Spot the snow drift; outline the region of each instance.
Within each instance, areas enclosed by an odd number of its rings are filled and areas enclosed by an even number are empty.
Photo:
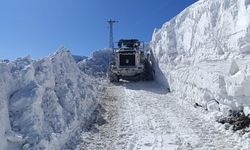
[[[57,53],[47,58],[35,61],[28,57],[24,58],[20,58],[11,62],[0,62],[0,89],[0,122],[1,126],[0,131],[0,149],[55,149],[66,148],[71,138],[75,136],[83,127],[88,125],[88,121],[96,108],[98,103],[97,90],[97,83],[85,74],[80,71],[75,61],[68,50],[62,47]]]
[[[205,106],[213,101],[219,102],[212,104],[216,105],[219,103],[221,111],[226,111],[229,109],[244,109],[245,114],[250,114],[249,108],[250,106],[250,54],[250,0],[201,0],[187,8],[173,19],[165,23],[162,28],[154,31],[151,43],[155,58],[160,70],[166,79],[165,83],[169,84],[171,91],[175,92],[182,97]],[[157,76],[158,80],[162,80],[165,78]],[[210,108],[218,108],[216,107],[209,107]]]

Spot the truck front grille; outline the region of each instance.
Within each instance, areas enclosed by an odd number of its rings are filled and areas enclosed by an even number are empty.
[[[126,54],[128,55],[120,54],[120,66],[123,67],[130,67],[135,66],[135,55],[134,54],[130,55]]]

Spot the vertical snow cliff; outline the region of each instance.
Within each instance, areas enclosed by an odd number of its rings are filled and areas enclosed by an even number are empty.
[[[80,71],[77,65],[68,50],[62,48],[55,54],[47,58],[36,61],[32,60],[28,57],[16,60],[16,61],[5,63],[4,62],[0,63],[0,118],[0,122],[1,126],[0,131],[0,149],[61,149],[79,129],[89,124],[87,122],[93,112],[97,106],[98,100],[97,95],[96,82]]]
[[[231,109],[244,109],[245,113],[249,115],[250,99],[250,0],[201,0],[186,9],[170,21],[165,23],[162,28],[154,31],[151,46],[155,56],[159,69],[163,74],[169,84],[171,91],[175,92],[183,98],[199,103],[206,106],[209,101],[215,100],[219,102],[223,112],[224,106],[230,106]],[[162,77],[157,76],[160,81]]]

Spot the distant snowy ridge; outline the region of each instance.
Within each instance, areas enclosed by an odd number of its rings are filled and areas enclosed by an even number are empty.
[[[75,132],[79,132],[83,127],[88,125],[88,121],[98,104],[99,99],[97,95],[98,85],[96,81],[82,72],[81,72],[72,56],[68,50],[62,47],[59,51],[47,58],[35,61],[28,57],[15,60],[7,63],[3,62],[0,62],[0,118],[0,122],[1,126],[0,131],[0,149],[58,149],[66,147],[71,138],[74,137]]]
[[[113,54],[111,49],[101,49],[94,52],[93,52],[91,57],[83,60],[79,62],[78,63],[79,68],[85,73],[92,76],[99,77],[105,77],[107,72],[108,66]]]
[[[89,57],[84,56],[74,55],[72,55],[74,59],[76,62],[77,63],[88,58]]]
[[[151,46],[155,56],[156,62],[159,67],[158,71],[162,72],[163,77],[156,74],[158,80],[164,80],[166,85],[169,85],[170,89],[181,97],[193,102],[207,106],[212,101],[218,101],[220,106],[221,111],[232,109],[244,109],[246,115],[250,113],[249,109],[250,105],[249,101],[250,97],[250,24],[250,0],[200,0],[186,9],[170,21],[165,23],[160,29],[154,31]]]

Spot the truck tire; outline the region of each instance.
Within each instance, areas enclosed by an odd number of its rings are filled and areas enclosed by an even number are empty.
[[[144,74],[143,72],[144,76],[143,74],[144,80],[148,81],[152,81],[154,78],[154,72],[153,68],[151,64],[148,60],[145,60],[144,63]]]
[[[108,74],[108,75],[110,82],[113,82],[111,83],[115,82],[119,82],[119,77],[115,74],[111,72]]]

